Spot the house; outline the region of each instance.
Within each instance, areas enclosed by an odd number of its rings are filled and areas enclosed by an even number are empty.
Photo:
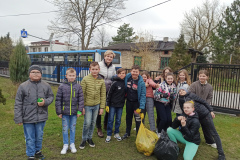
[[[101,48],[104,50],[109,50],[120,51],[121,53],[121,58],[122,66],[125,68],[129,69],[134,65],[138,65],[142,68],[140,69],[155,71],[162,70],[164,67],[168,66],[170,58],[171,57],[173,53],[174,47],[176,43],[175,41],[168,41],[168,37],[163,37],[165,38],[161,41],[146,42],[132,43],[123,43],[117,44]],[[197,54],[203,54],[193,49],[189,49],[189,53],[192,54],[192,62],[196,61],[196,58]]]
[[[64,51],[75,50],[78,48],[74,46],[70,44],[69,45],[66,41],[65,43],[59,42],[59,40],[55,40],[54,42],[53,40],[51,46],[49,41],[43,41],[31,42],[31,44],[32,45],[28,46],[29,52],[42,52],[59,51]]]

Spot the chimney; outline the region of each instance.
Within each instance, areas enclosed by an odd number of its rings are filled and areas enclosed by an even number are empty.
[[[164,37],[163,40],[163,42],[168,42],[168,37]]]

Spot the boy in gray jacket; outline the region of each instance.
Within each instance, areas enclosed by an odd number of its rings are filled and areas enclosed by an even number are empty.
[[[28,71],[29,75],[29,79],[21,84],[18,89],[15,100],[14,113],[14,119],[15,123],[19,125],[23,125],[26,142],[26,153],[28,157],[28,160],[34,160],[35,157],[43,159],[44,157],[42,153],[41,154],[43,135],[43,131],[46,121],[48,118],[48,106],[53,102],[54,96],[50,85],[45,82],[41,80],[42,74],[42,69],[37,65],[32,65]]]
[[[81,116],[82,114],[83,109],[84,105],[84,100],[82,88],[80,84],[76,83],[76,70],[73,68],[68,68],[66,72],[66,78],[64,82],[59,87],[57,92],[55,104],[57,116],[62,119],[62,124],[63,144],[63,150],[62,148],[61,154],[66,154],[69,147],[68,146],[69,142],[68,141],[68,131],[70,128],[70,148],[72,153],[76,153],[77,151],[75,147],[75,134],[77,117]]]

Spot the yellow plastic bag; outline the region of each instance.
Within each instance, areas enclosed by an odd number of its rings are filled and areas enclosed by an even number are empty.
[[[151,155],[154,150],[156,142],[158,141],[158,137],[156,133],[147,129],[142,122],[141,122],[139,130],[137,135],[136,142],[136,146],[138,151],[144,153],[144,155],[149,156]]]

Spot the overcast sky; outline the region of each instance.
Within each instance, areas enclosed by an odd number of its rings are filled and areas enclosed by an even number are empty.
[[[195,7],[200,6],[203,2],[203,0],[171,0],[171,1],[150,9],[125,18],[119,21],[111,23],[111,26],[105,25],[109,37],[113,36],[117,34],[117,28],[124,23],[130,23],[130,26],[133,27],[135,32],[147,31],[153,35],[156,40],[161,40],[165,37],[169,37],[169,40],[175,40],[179,37],[180,31],[180,27],[179,23],[182,21],[184,12],[188,12]],[[35,36],[41,37],[45,39],[49,39],[50,33],[46,27],[50,24],[50,20],[53,20],[57,13],[36,14],[19,16],[5,16],[8,15],[14,15],[34,13],[45,12],[53,11],[58,9],[48,2],[49,0],[0,0],[0,36],[3,36],[10,32],[10,36],[15,40],[20,37],[20,31],[24,28],[29,33]],[[125,4],[126,9],[120,12],[122,17],[129,14],[149,7],[168,0],[128,0]],[[40,40],[29,36],[29,37],[24,39],[24,43],[28,43],[32,41],[40,41]],[[232,0],[219,0],[221,4],[228,6],[234,1]]]

